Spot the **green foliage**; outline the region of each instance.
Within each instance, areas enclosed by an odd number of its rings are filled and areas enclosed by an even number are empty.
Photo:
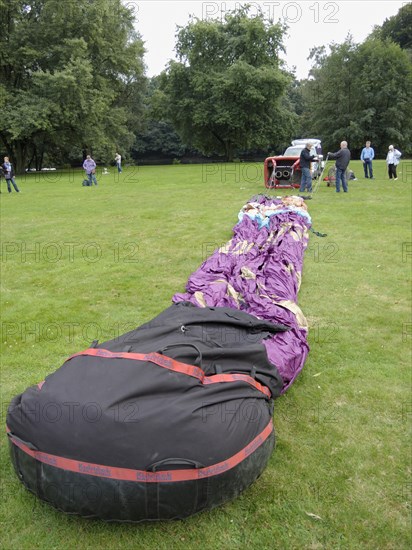
[[[159,77],[154,77],[149,79],[144,98],[144,110],[145,126],[137,135],[132,150],[132,154],[135,159],[153,156],[158,158],[167,157],[177,157],[182,156],[186,152],[188,148],[181,140],[171,124],[162,120],[162,115],[161,94],[159,94]]]
[[[352,94],[357,112],[356,123],[353,134],[355,139],[362,140],[368,136],[377,144],[379,149],[386,151],[389,143],[395,143],[407,153],[412,151],[411,147],[412,131],[410,123],[412,119],[412,63],[408,61],[408,56],[398,45],[389,41],[372,40],[366,41],[359,46],[354,62],[354,70],[358,77],[355,81],[356,89],[356,100]]]
[[[9,154],[14,158],[18,171],[23,169],[31,155],[42,156],[45,151],[56,149],[56,156],[63,156],[75,147],[79,159],[85,149],[92,150],[96,157],[112,156],[114,148],[127,149],[133,142],[135,129],[139,126],[141,115],[141,96],[144,85],[143,44],[133,27],[134,20],[131,11],[122,5],[120,0],[68,1],[48,0],[11,0],[2,10],[0,41],[0,79],[3,84],[0,94],[0,105],[3,104],[0,126],[0,138]]]
[[[412,50],[412,4],[409,2],[402,6],[396,15],[386,19],[382,25],[375,28],[372,35],[382,39],[389,39],[398,44],[403,49]]]
[[[165,156],[170,157],[177,156],[181,156],[186,152],[187,148],[182,142],[170,123],[149,119],[145,130],[136,136],[135,144],[132,149],[132,153],[136,158],[153,155],[160,157]]]
[[[283,49],[282,40],[285,29],[279,24],[267,23],[262,14],[249,18],[247,7],[227,14],[224,21],[192,19],[188,25],[178,30],[176,50],[180,62],[172,61],[160,79],[160,88],[156,100],[161,107],[165,118],[171,121],[183,141],[194,146],[206,154],[218,152],[231,161],[237,150],[261,147],[267,148],[275,136],[286,135],[290,132],[294,116],[283,107],[282,98],[291,77],[282,68],[278,53]]]
[[[372,38],[359,45],[355,44],[349,36],[341,45],[331,44],[329,56],[324,48],[312,50],[311,56],[314,61],[310,79],[303,84],[303,95],[310,108],[304,118],[307,125],[311,122],[314,133],[322,136],[324,144],[330,149],[335,149],[342,139],[347,140],[350,148],[357,149],[362,147],[366,139],[371,140],[378,153],[383,154],[390,143],[395,143],[405,154],[411,151],[410,145],[412,137],[410,122],[412,115],[412,65],[406,52],[393,42]]]
[[[299,116],[303,115],[305,111],[305,107],[304,100],[302,93],[302,82],[294,78],[288,85],[284,99],[285,106],[287,106],[288,110],[294,113]]]

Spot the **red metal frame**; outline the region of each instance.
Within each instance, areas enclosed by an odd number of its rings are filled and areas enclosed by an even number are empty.
[[[275,157],[267,157],[264,162],[264,181],[265,187],[269,189],[274,188],[300,188],[300,183],[288,183],[284,181],[279,180],[275,178],[270,181],[270,175],[274,170],[270,170],[268,165],[270,161],[275,169],[277,165],[277,160],[288,160],[295,161],[291,167],[294,172],[300,171],[300,162],[299,157],[296,161],[296,157],[281,157],[277,156]]]

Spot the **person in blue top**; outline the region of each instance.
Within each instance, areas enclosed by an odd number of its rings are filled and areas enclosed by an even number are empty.
[[[375,155],[374,150],[371,146],[371,142],[367,140],[365,146],[362,150],[360,158],[363,162],[364,172],[365,178],[373,179],[373,174],[372,161]]]

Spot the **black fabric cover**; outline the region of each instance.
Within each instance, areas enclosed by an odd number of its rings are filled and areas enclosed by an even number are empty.
[[[94,347],[114,353],[126,354],[121,357],[77,355],[69,359],[41,385],[31,387],[12,401],[6,418],[10,435],[20,440],[31,449],[72,460],[133,470],[156,471],[208,467],[227,460],[249,445],[272,420],[272,398],[280,394],[282,380],[275,366],[269,362],[262,340],[275,332],[288,329],[284,326],[262,321],[246,313],[228,308],[197,308],[185,302],[173,305],[148,323],[122,336]],[[235,467],[224,473],[204,479],[172,483],[142,483],[101,478],[83,473],[73,473],[36,460],[11,443],[13,462],[20,479],[41,498],[68,512],[117,520],[134,521],[183,517],[233,498],[253,481],[265,467],[274,443],[274,434],[268,438]],[[128,353],[159,353],[182,363],[199,367],[207,377],[222,374],[246,374],[270,391],[269,395],[242,380],[204,384],[197,378],[144,360],[128,359]],[[100,498],[91,498],[84,489],[91,483],[100,494]],[[69,496],[63,488],[68,485],[81,487]],[[110,496],[116,488],[116,498]]]

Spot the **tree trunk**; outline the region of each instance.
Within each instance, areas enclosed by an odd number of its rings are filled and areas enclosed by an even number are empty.
[[[40,171],[42,170],[43,164],[44,153],[44,149],[43,148],[38,158],[37,163],[38,165],[37,170]]]
[[[13,163],[14,159],[14,154],[11,142],[8,142],[4,134],[0,134],[0,138],[4,145],[5,154],[0,159],[1,160],[0,164],[4,163],[3,162],[4,156],[8,156],[12,161]]]
[[[233,143],[229,140],[227,141],[221,138],[217,133],[212,130],[211,131],[212,134],[221,144],[225,154],[225,158],[227,162],[233,162],[234,154],[234,150]]]
[[[27,167],[29,169],[31,169],[32,164],[36,157],[37,153],[37,150],[35,145],[33,148],[33,153],[30,160],[29,161]],[[35,165],[37,164],[35,161]]]
[[[44,144],[43,144],[38,147],[36,145],[35,160],[35,165],[36,171],[41,171],[41,170],[43,166],[44,148]]]
[[[233,162],[234,155],[234,151],[233,144],[229,141],[227,142],[225,142],[225,154],[227,162]]]
[[[14,157],[14,165],[16,174],[21,174],[25,173],[25,168],[26,170],[28,158],[27,143],[22,141],[15,142]]]

